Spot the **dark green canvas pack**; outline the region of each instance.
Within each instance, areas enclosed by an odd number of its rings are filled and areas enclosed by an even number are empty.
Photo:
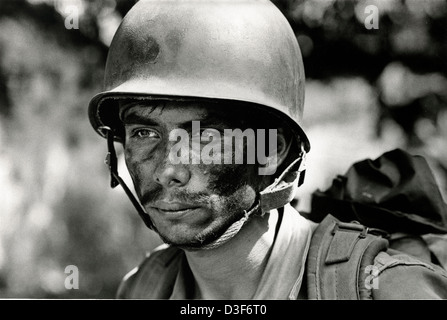
[[[320,223],[313,236],[307,262],[307,279],[308,299],[396,299],[447,298],[447,206],[443,199],[432,173],[425,159],[419,156],[413,156],[399,149],[386,153],[374,160],[366,160],[354,164],[344,176],[337,176],[329,189],[323,192],[318,190],[313,195],[311,213],[306,217]]]

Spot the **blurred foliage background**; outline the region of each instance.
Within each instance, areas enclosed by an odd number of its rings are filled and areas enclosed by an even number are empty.
[[[106,150],[105,142],[90,129],[87,114],[87,104],[92,96],[100,91],[108,46],[122,18],[136,1],[132,0],[0,0],[0,298],[113,298],[121,278],[142,260],[146,252],[161,243],[158,237],[144,227],[121,189],[109,190],[108,173],[103,161]],[[307,77],[307,85],[304,127],[313,145],[308,158],[307,180],[297,195],[297,209],[308,210],[310,203],[310,195],[314,190],[328,188],[335,174],[343,174],[354,161],[377,157],[382,153],[397,147],[425,156],[434,172],[445,199],[447,184],[447,5],[445,0],[357,0],[275,0],[275,4],[284,13],[294,29],[302,49]],[[63,284],[67,276],[64,271],[69,264],[79,267],[79,289],[67,290]],[[369,4],[378,7],[378,29],[365,28],[365,19],[372,14],[364,11]],[[66,24],[74,7],[79,14],[79,28],[67,29]],[[130,183],[122,159],[120,170]]]

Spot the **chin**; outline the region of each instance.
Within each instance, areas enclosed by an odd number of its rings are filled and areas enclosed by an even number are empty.
[[[221,234],[217,234],[213,232],[204,234],[204,232],[200,232],[190,236],[185,236],[179,237],[178,234],[174,236],[172,234],[165,235],[159,232],[159,235],[163,242],[172,246],[179,247],[179,248],[191,250],[192,249],[199,249],[203,246],[219,238]]]
[[[206,228],[200,230],[192,231],[191,229],[187,230],[180,230],[174,227],[169,229],[169,232],[164,233],[159,231],[158,233],[163,242],[172,246],[178,247],[187,250],[196,250],[200,249],[204,246],[207,245],[220,238],[225,232],[235,221],[240,220],[237,218],[232,219],[228,219],[219,223],[215,223],[206,227]]]

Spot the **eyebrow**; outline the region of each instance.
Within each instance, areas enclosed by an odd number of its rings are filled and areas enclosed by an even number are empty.
[[[225,121],[222,117],[218,117],[220,116],[214,114],[210,114],[205,118],[198,120],[194,120],[196,121],[200,121],[200,125],[202,126],[206,126],[210,127],[215,126],[220,126],[220,127],[224,126],[228,126],[229,123]]]
[[[190,129],[193,121],[199,121],[201,126],[214,127],[212,126],[221,127],[223,126],[228,127],[229,123],[222,119],[222,116],[215,114],[210,114],[202,118],[196,118],[188,120],[184,122],[181,122],[177,124],[178,127],[186,130]],[[160,123],[150,117],[144,116],[136,112],[127,112],[123,118],[122,122],[126,125],[139,124],[154,126],[160,126]]]
[[[122,121],[125,125],[136,124],[152,125],[153,126],[159,125],[160,124],[151,118],[143,116],[133,112],[129,112],[127,113],[126,113]]]

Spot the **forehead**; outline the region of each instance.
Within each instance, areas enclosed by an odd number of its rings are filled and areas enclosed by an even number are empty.
[[[241,124],[241,120],[238,116],[237,107],[231,105],[210,101],[179,101],[173,100],[151,101],[120,101],[119,105],[120,111],[120,118],[125,124],[147,120],[151,120],[163,123],[168,123],[172,124],[190,122],[194,120],[204,121],[210,119],[231,125]]]
[[[125,120],[133,115],[146,119],[162,119],[168,122],[173,122],[187,118],[203,118],[208,117],[210,108],[202,103],[193,101],[189,102],[181,101],[160,101],[128,102],[124,101],[119,103],[120,115],[121,120],[125,121]]]

